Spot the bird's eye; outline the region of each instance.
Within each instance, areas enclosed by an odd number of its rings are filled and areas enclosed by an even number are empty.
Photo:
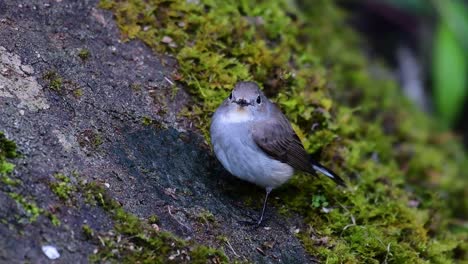
[[[228,98],[229,98],[230,101],[232,98],[232,94],[231,92]]]
[[[256,100],[256,101],[259,105],[261,102],[261,98],[259,95]]]

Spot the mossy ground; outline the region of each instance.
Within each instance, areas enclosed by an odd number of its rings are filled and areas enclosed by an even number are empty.
[[[368,69],[378,66],[365,60],[359,49],[358,37],[344,22],[345,15],[329,0],[319,0],[297,7],[290,1],[222,1],[218,0],[182,1],[135,0],[125,1],[101,0],[101,6],[114,12],[124,39],[140,39],[157,52],[172,54],[177,58],[180,70],[171,77],[188,89],[198,102],[186,111],[193,118],[208,139],[207,129],[210,115],[225,97],[236,82],[242,80],[253,80],[259,83],[270,97],[277,102],[289,118],[308,151],[321,154],[321,160],[335,171],[349,179],[349,188],[341,189],[326,180],[317,180],[305,175],[298,175],[276,193],[282,198],[276,205],[284,212],[297,212],[303,215],[309,228],[298,233],[308,251],[328,263],[404,263],[447,263],[467,258],[466,226],[460,225],[454,232],[457,220],[467,216],[466,157],[452,135],[438,131],[437,125],[404,101],[395,84],[390,80],[370,77]]]
[[[65,175],[61,173],[58,173],[54,175],[55,181],[50,183],[50,187],[51,189],[60,199],[64,200],[68,200],[72,194],[72,192],[76,191],[76,188],[71,184],[70,179],[70,178]]]
[[[85,62],[86,61],[89,59],[91,54],[89,50],[87,49],[80,49],[80,51],[78,53],[78,57]]]
[[[54,91],[57,92],[61,92],[63,83],[63,79],[54,71],[50,71],[45,74],[44,73],[43,79],[48,81],[49,82],[48,87]]]
[[[144,222],[134,215],[127,212],[114,200],[109,196],[103,187],[95,183],[82,183],[80,193],[84,195],[88,203],[102,207],[105,210],[110,214],[114,222],[114,229],[107,232],[96,233],[89,225],[83,225],[82,230],[84,234],[88,239],[95,240],[100,246],[98,252],[90,257],[91,262],[114,261],[126,263],[226,263],[227,259],[223,252],[213,248],[182,240],[168,232],[160,231],[157,225],[157,217],[153,216]]]
[[[40,207],[36,202],[34,197],[22,194],[22,188],[23,182],[18,178],[14,178],[11,174],[16,166],[10,161],[20,156],[17,150],[16,144],[12,141],[7,139],[4,134],[0,131],[0,192],[4,192],[12,199],[16,202],[21,210],[21,215],[14,215],[14,217],[18,223],[25,224],[32,223],[38,220],[38,218],[44,215],[48,217],[51,222],[54,226],[59,226],[61,223],[57,216],[49,210],[46,210]],[[2,221],[8,221],[4,219],[0,219]]]
[[[17,202],[19,206],[23,211],[26,217],[22,218],[18,216],[18,222],[32,222],[36,221],[39,216],[43,213],[42,209],[38,207],[32,198],[27,198],[22,195],[16,191],[17,187],[22,183],[20,180],[12,178],[9,174],[12,172],[15,167],[15,165],[9,161],[19,156],[19,153],[17,152],[16,145],[13,141],[7,139],[5,135],[1,131],[0,134],[0,191],[3,191],[8,194],[11,198]]]
[[[12,184],[14,183],[10,180],[6,178],[6,174],[10,173],[14,168],[13,164],[7,161],[7,159],[11,159],[16,158],[18,154],[16,150],[16,144],[12,141],[8,140],[5,135],[1,132],[0,133],[0,176],[2,176],[3,182],[4,184],[8,185],[9,183]]]

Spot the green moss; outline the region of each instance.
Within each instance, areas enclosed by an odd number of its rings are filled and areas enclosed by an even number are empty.
[[[16,148],[16,144],[12,141],[8,140],[5,135],[1,132],[0,133],[0,178],[3,184],[8,185],[16,185],[15,181],[8,177],[7,174],[11,172],[14,168],[14,164],[11,163],[6,160],[8,159],[12,159],[18,156],[18,154]]]
[[[17,202],[19,206],[23,209],[25,213],[28,217],[29,218],[29,222],[35,222],[39,216],[43,213],[43,210],[39,207],[36,204],[32,199],[28,199],[24,197],[20,194],[12,192],[8,193],[8,194],[11,198]]]
[[[94,130],[90,129],[87,129],[79,133],[77,140],[80,147],[87,149],[88,151],[93,150],[98,150],[100,145],[104,143],[102,136],[99,131]]]
[[[21,181],[17,180],[18,179],[13,179],[5,174],[0,176],[0,182],[4,184],[4,185],[11,186],[17,186],[21,184]],[[14,167],[14,165],[10,163],[8,164],[10,165],[5,165],[4,163],[4,168],[3,168],[5,172],[7,171],[11,171]]]
[[[0,191],[3,191],[14,200],[23,211],[27,218],[21,217],[19,218],[19,222],[23,222],[25,218],[30,223],[34,222],[45,212],[45,214],[51,221],[54,226],[58,226],[61,224],[59,219],[51,212],[46,212],[37,205],[33,197],[26,197],[21,194],[20,187],[22,186],[22,182],[20,179],[16,179],[9,175],[14,170],[14,165],[6,161],[7,158],[10,159],[18,157],[19,155],[16,149],[16,145],[14,142],[7,139],[1,131],[0,134],[0,182],[2,183],[1,188],[6,186],[5,190],[0,189]]]
[[[12,172],[14,168],[13,164],[7,161],[7,159],[12,159],[17,157],[18,153],[16,148],[16,144],[12,141],[7,139],[5,135],[0,131],[0,179],[2,184],[0,187],[7,186],[9,191],[5,191],[12,199],[16,201],[19,207],[23,209],[24,212],[27,216],[29,222],[34,222],[41,215],[42,211],[36,204],[32,199],[28,199],[13,190],[20,185],[21,185],[21,181],[16,179],[11,178],[8,174]]]
[[[153,121],[150,117],[144,116],[143,118],[142,116],[141,122],[144,126],[148,126],[152,124],[153,122]]]
[[[64,175],[65,174],[58,173],[54,175],[55,181],[50,183],[50,187],[53,192],[61,199],[65,201],[69,200],[71,196],[72,193],[76,191],[76,187],[72,185],[69,177]]]
[[[89,203],[100,206],[111,215],[114,222],[114,228],[112,231],[99,233],[94,231],[86,225],[81,228],[88,239],[96,240],[96,244],[100,245],[98,252],[90,257],[90,261],[95,262],[100,262],[107,261],[125,263],[157,263],[178,262],[205,263],[209,262],[218,263],[227,263],[227,259],[223,252],[216,249],[198,245],[193,242],[184,241],[176,237],[172,234],[154,229],[151,225],[158,221],[156,216],[152,216],[147,221],[143,221],[134,215],[127,212],[114,200],[108,195],[103,187],[95,183],[83,183],[81,188]]]
[[[18,156],[18,154],[16,148],[16,144],[12,141],[7,139],[4,133],[0,132],[0,157],[1,161],[2,161],[7,158],[12,159]]]
[[[90,55],[91,55],[89,50],[87,49],[80,49],[79,54],[78,52],[78,56],[81,60],[86,61],[89,59]]]
[[[202,210],[197,216],[198,220],[205,224],[214,223],[216,222],[216,218],[215,217],[210,211],[206,210]]]
[[[21,179],[16,179],[9,175],[14,170],[14,165],[6,161],[6,158],[12,159],[18,157],[19,155],[16,149],[16,145],[14,142],[7,139],[1,131],[0,134],[0,180],[0,191],[3,191],[14,200],[23,211],[26,217],[18,216],[20,222],[24,222],[25,218],[30,223],[35,222],[44,212],[54,226],[58,226],[62,223],[53,213],[45,211],[36,204],[33,197],[25,197],[20,190],[22,183]],[[7,187],[3,190],[1,187]]]
[[[314,208],[317,208],[326,207],[330,204],[327,201],[326,197],[324,195],[320,195],[321,194],[317,195],[313,195],[312,198],[311,206]]]
[[[130,87],[131,87],[132,90],[136,92],[141,91],[142,85],[139,83],[132,83]]]
[[[48,81],[49,82],[48,85],[49,88],[56,92],[62,92],[63,80],[55,71],[49,71],[43,75],[43,79]]]
[[[94,230],[88,225],[83,225],[82,228],[82,230],[87,239],[89,239],[93,238],[94,234]]]
[[[83,95],[83,90],[80,88],[73,90],[73,95],[77,98],[81,98]]]
[[[61,225],[61,222],[58,217],[54,214],[50,212],[48,212],[47,215],[53,225],[57,227]]]
[[[346,26],[344,14],[329,0],[306,1],[298,8],[289,1],[230,1],[212,0],[192,1],[117,1],[101,0],[101,7],[111,9],[114,13],[125,40],[138,38],[159,53],[169,53],[178,59],[179,69],[177,80],[194,96],[195,104],[182,113],[193,119],[207,139],[210,115],[239,80],[256,80],[287,115],[308,151],[320,152],[322,161],[339,174],[350,178],[349,189],[338,188],[329,181],[299,174],[276,193],[282,198],[278,203],[284,212],[295,212],[301,214],[310,228],[298,234],[307,250],[322,261],[330,263],[429,262],[442,263],[467,257],[467,232],[452,232],[461,220],[468,216],[468,194],[467,181],[464,175],[468,165],[464,152],[454,137],[440,131],[437,125],[404,101],[393,81],[370,77],[368,68],[382,67],[365,60],[361,52],[357,35]],[[331,211],[316,210],[325,207]]]
[[[92,140],[92,144],[94,148],[96,148],[103,144],[103,140],[101,135],[100,134],[96,134],[96,135]]]
[[[190,259],[190,263],[195,263],[200,264],[207,263],[207,260],[209,260],[213,263],[227,263],[227,258],[217,250],[209,247],[203,246],[197,246],[199,247],[192,248],[191,251]]]
[[[159,218],[155,215],[153,215],[149,217],[147,221],[148,221],[149,224],[155,224],[159,223]]]
[[[173,100],[171,101],[175,100],[176,97],[179,92],[180,88],[176,85],[175,84],[171,86],[171,93],[170,100]]]

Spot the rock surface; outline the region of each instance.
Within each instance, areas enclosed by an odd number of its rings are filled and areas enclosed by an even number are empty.
[[[13,176],[21,181],[20,194],[37,204],[42,210],[54,213],[63,224],[55,227],[43,213],[36,221],[26,221],[24,210],[5,191],[5,186],[0,186],[0,263],[50,263],[41,248],[48,245],[56,247],[60,256],[54,263],[84,263],[98,246],[82,233],[82,226],[86,224],[98,231],[108,230],[112,224],[106,212],[98,207],[68,204],[59,199],[49,188],[55,173],[67,174],[73,183],[80,181],[101,183],[126,210],[142,218],[157,215],[160,220],[159,227],[188,240],[223,249],[231,260],[235,259],[266,263],[297,263],[314,262],[313,258],[306,254],[294,233],[297,228],[303,228],[300,219],[280,217],[271,207],[267,227],[255,229],[242,223],[250,215],[257,217],[263,195],[263,191],[228,175],[214,158],[202,137],[191,130],[191,122],[177,115],[190,101],[190,96],[172,86],[171,75],[176,66],[174,60],[163,55],[156,57],[150,49],[138,41],[122,43],[111,13],[99,9],[96,1],[38,1],[24,1],[2,0],[0,4],[0,130],[18,145],[21,157],[14,160],[16,168]],[[254,209],[238,200],[239,193],[250,196],[259,203]],[[210,215],[210,221],[203,220],[203,215]]]

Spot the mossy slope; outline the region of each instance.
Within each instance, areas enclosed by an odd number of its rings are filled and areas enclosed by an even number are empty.
[[[186,112],[194,119],[206,136],[211,114],[238,80],[256,80],[281,107],[293,123],[305,146],[311,152],[321,152],[322,160],[339,174],[349,176],[349,189],[339,189],[327,180],[317,180],[305,175],[299,175],[280,191],[281,201],[276,204],[285,212],[296,211],[304,216],[309,228],[300,232],[299,236],[310,253],[329,263],[378,263],[382,262],[447,263],[467,257],[466,226],[457,225],[459,219],[468,216],[467,184],[463,174],[467,167],[465,155],[451,134],[439,132],[435,123],[416,111],[404,101],[393,81],[371,77],[367,70],[376,66],[366,61],[360,52],[358,38],[344,23],[344,14],[329,0],[320,0],[300,7],[301,11],[289,1],[146,1],[140,0],[122,1],[102,0],[101,7],[113,10],[125,39],[139,38],[157,52],[173,54],[179,62],[179,71],[172,76],[192,93],[198,102]]]
[[[227,259],[223,252],[219,250],[194,243],[190,241],[185,241],[168,232],[160,231],[157,223],[158,221],[156,216],[151,217],[147,221],[143,221],[134,215],[125,211],[119,203],[109,196],[102,186],[95,183],[83,183],[80,192],[85,196],[88,203],[100,206],[110,214],[114,222],[114,229],[104,233],[97,233],[89,225],[83,225],[82,230],[88,239],[94,240],[100,247],[98,252],[90,257],[90,261],[99,263],[103,261],[109,261],[127,263],[227,263]]]

